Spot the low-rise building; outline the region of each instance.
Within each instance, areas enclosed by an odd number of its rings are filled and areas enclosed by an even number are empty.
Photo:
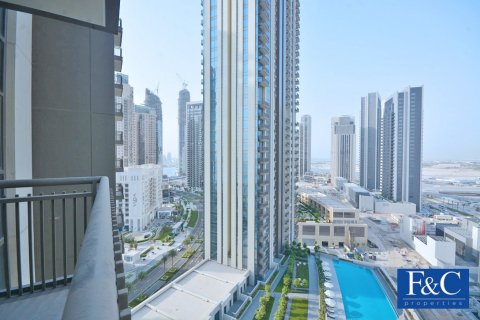
[[[304,192],[300,194],[300,201],[303,203],[320,211],[320,218],[325,220],[328,223],[357,223],[359,218],[357,210],[350,204],[333,197],[324,194],[319,192]]]
[[[123,216],[123,220],[126,228],[131,231],[144,231],[148,225],[155,217],[157,211],[162,205],[162,171],[160,165],[149,164],[141,165],[124,168],[124,172],[117,172],[116,176],[117,184],[121,189],[122,197],[118,198],[116,202],[118,212]]]
[[[364,247],[367,245],[368,237],[368,225],[359,223],[346,223],[346,224],[307,221],[297,223],[298,231],[298,241],[306,244],[309,246],[317,245],[325,247],[344,247],[346,246],[350,248],[357,247]]]
[[[368,225],[360,223],[359,218],[359,212],[349,202],[338,200],[340,199],[318,192],[304,192],[300,194],[300,201],[305,204],[316,209],[320,212],[320,222],[309,221],[297,223],[297,229],[298,241],[307,245],[312,246],[316,244],[320,246],[331,247],[363,247],[367,245],[368,231]]]
[[[342,177],[333,177],[332,179],[332,183],[335,188],[339,191],[342,191],[345,183],[348,183],[348,180]]]
[[[360,196],[366,196],[371,195],[369,191],[353,183],[344,183],[343,186],[344,191],[349,201],[353,204],[355,208],[359,208],[359,200]]]
[[[237,308],[239,309],[248,298],[245,293],[249,271],[230,267],[211,260],[205,260],[151,296],[132,310],[132,319],[214,319],[235,318],[230,315],[227,317],[223,317],[228,314],[235,314],[231,310]]]
[[[455,243],[455,251],[457,255],[467,260],[475,261],[477,264],[480,260],[480,220],[475,218],[469,219],[462,219],[459,225],[449,224],[444,224],[437,226],[437,234],[449,239]]]
[[[428,232],[428,225],[434,225],[434,222],[429,219],[413,215],[411,216],[405,215],[401,217],[399,224],[400,226],[400,237],[410,246],[416,251],[433,266],[441,267],[454,266],[455,264],[455,243],[449,239],[442,236],[435,235]]]
[[[432,236],[428,235],[426,236],[414,236],[413,242],[415,250],[425,259],[433,266],[440,267],[446,267],[455,265],[455,243],[443,237],[439,236]]]
[[[371,211],[375,213],[396,214],[414,215],[416,212],[416,206],[414,203],[406,202],[396,202],[380,198],[375,197],[371,195],[367,195],[359,194],[359,204],[358,208],[362,211]]]

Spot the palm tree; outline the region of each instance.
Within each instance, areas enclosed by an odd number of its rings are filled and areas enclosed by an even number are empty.
[[[171,266],[173,269],[173,259],[177,254],[176,250],[173,250],[173,249],[169,251],[169,255],[171,258]]]
[[[164,269],[165,271],[165,265],[168,258],[166,254],[164,255],[163,255],[161,259],[161,263],[163,263]]]

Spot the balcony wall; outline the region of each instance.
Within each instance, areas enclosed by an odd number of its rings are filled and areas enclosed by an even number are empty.
[[[113,35],[104,32],[43,17],[33,16],[32,37],[32,128],[33,178],[76,176],[108,176],[112,187],[115,186],[115,145],[115,121],[114,98]]]

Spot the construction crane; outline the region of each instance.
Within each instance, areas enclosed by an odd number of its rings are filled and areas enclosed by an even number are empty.
[[[178,79],[179,79],[182,84],[183,89],[186,89],[188,85],[188,84],[177,72],[176,75]]]

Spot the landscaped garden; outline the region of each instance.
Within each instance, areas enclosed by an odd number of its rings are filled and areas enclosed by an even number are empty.
[[[164,226],[158,234],[156,239],[161,241],[163,242],[167,242],[169,239],[171,235],[172,231],[172,227],[168,226]]]
[[[270,318],[270,313],[271,313],[274,302],[275,299],[271,296],[270,289],[271,289],[270,285],[266,284],[264,290],[265,288],[265,296],[263,296],[260,300],[260,305],[256,312],[255,316],[255,320],[265,320]]]
[[[319,319],[325,319],[327,310],[327,308],[325,300],[326,296],[325,295],[325,278],[322,263],[320,260],[317,260],[318,277],[320,293],[320,298],[319,296],[320,301],[319,314]]]
[[[316,209],[310,206],[300,202],[298,206],[298,209],[296,213],[296,218],[297,216],[299,222],[300,221],[314,220],[318,222],[320,221],[320,212]]]
[[[132,308],[133,308],[145,300],[148,296],[144,294],[140,294],[140,295],[129,303],[129,307]]]
[[[306,320],[308,316],[308,300],[303,298],[293,298],[292,301],[289,320]]]
[[[309,281],[308,283],[309,276],[308,263],[305,261],[296,261],[295,280],[294,278],[293,283],[294,287],[298,288],[302,288],[304,289],[309,287]]]
[[[194,227],[196,225],[198,218],[198,211],[196,211],[192,210],[190,214],[190,219],[188,223],[188,227]]]
[[[169,269],[160,279],[164,281],[168,281],[178,270],[177,268],[173,267]]]
[[[182,256],[182,258],[190,258],[195,252],[195,250],[191,249],[189,250],[187,250]]]

